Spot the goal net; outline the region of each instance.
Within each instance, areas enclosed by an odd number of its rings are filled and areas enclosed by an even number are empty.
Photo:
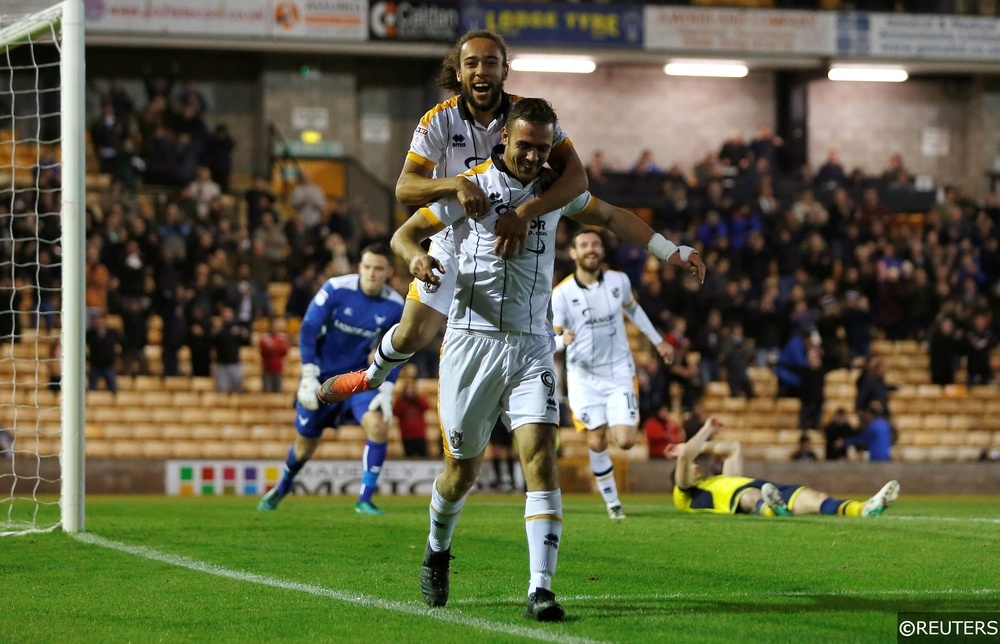
[[[74,532],[83,529],[83,269],[82,255],[84,184],[83,143],[83,0],[71,0],[61,3],[8,0],[0,4],[0,536],[62,528]]]

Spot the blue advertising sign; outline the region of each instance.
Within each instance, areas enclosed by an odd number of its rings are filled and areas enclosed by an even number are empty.
[[[517,4],[485,2],[473,4],[463,4],[461,14],[463,30],[486,29],[500,33],[511,45],[528,45],[593,46],[623,48],[641,48],[643,44],[643,13],[641,5],[618,7],[578,4],[571,5],[557,4]]]

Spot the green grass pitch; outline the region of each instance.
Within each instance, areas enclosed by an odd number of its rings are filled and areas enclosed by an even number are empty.
[[[624,496],[627,521],[609,521],[599,496],[566,495],[564,532],[554,590],[567,609],[567,622],[541,625],[522,619],[528,572],[521,495],[473,495],[467,503],[453,545],[451,600],[445,609],[425,608],[419,592],[418,573],[427,530],[427,498],[385,497],[376,500],[388,513],[381,517],[354,515],[352,497],[289,497],[276,512],[258,513],[254,498],[89,497],[86,535],[77,539],[58,532],[0,539],[0,575],[4,588],[3,640],[9,642],[476,642],[895,642],[897,611],[1000,611],[1000,497],[907,497],[904,490],[899,502],[880,518],[812,517],[772,519],[679,514],[666,496]]]

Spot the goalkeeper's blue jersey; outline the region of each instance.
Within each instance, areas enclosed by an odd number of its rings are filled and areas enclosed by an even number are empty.
[[[359,274],[350,274],[329,279],[313,298],[302,321],[300,332],[300,350],[302,364],[318,364],[321,381],[338,374],[368,368],[370,353],[389,328],[400,321],[404,302],[403,298],[387,285],[378,296],[370,296],[361,291]],[[395,380],[395,371],[389,378]]]

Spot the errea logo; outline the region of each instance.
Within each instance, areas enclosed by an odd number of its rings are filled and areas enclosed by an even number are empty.
[[[465,139],[464,135],[460,134],[455,134],[452,138],[453,144],[452,142],[452,147],[457,148],[462,147],[462,148],[466,147]]]
[[[491,205],[501,202],[502,195],[498,192],[491,192],[488,196]]]

